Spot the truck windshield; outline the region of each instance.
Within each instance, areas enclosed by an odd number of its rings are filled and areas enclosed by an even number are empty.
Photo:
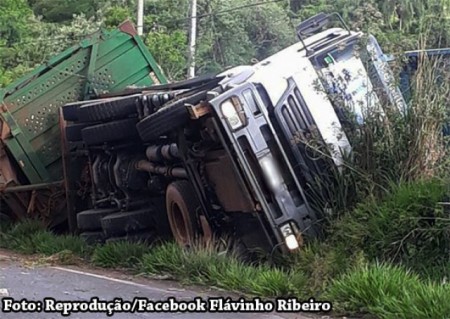
[[[368,111],[377,111],[382,112],[381,103],[388,103],[403,107],[403,99],[395,84],[392,74],[388,65],[383,59],[384,56],[374,37],[370,37],[366,46],[361,45],[361,39],[355,39],[326,51],[320,52],[312,58],[312,62],[319,73],[321,80],[326,92],[329,96],[335,107],[337,112],[340,117],[351,112],[359,124],[363,123]]]

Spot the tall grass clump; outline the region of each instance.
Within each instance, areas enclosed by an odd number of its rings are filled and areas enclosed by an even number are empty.
[[[83,257],[87,257],[90,253],[90,249],[86,243],[82,238],[76,236],[68,235],[56,235],[48,231],[39,231],[32,237],[34,242],[35,248],[35,252],[41,254],[47,255],[51,255],[59,253],[64,251],[68,251],[77,256]]]
[[[14,250],[19,252],[24,253],[30,254],[35,253],[36,249],[34,238],[37,233],[45,231],[45,226],[39,221],[30,219],[16,224],[5,230],[2,235],[0,243],[1,247]]]
[[[450,313],[450,285],[435,283],[422,280],[416,275],[399,266],[375,263],[376,264],[367,264],[356,268],[332,282],[325,297],[334,302],[334,307],[347,313],[356,314],[370,313],[378,318],[389,319],[400,319],[447,318]]]
[[[84,241],[79,237],[68,235],[62,235],[58,236],[46,230],[44,224],[39,221],[29,219],[31,220],[25,220],[11,226],[0,234],[0,247],[9,249],[27,254],[32,254],[36,253],[46,255],[51,255],[65,251],[70,252],[80,257],[84,257],[89,253],[89,249]]]
[[[120,241],[116,242],[112,242],[108,243],[102,246],[97,246],[94,251],[92,257],[92,262],[96,265],[107,268],[121,267],[125,267],[134,268],[138,266],[142,257],[149,249],[148,245],[141,243],[133,243],[125,241]]]

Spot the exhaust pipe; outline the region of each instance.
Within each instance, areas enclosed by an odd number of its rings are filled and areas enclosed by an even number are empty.
[[[146,151],[146,155],[149,160],[153,162],[173,161],[174,161],[180,158],[177,145],[175,143],[171,144],[158,146],[149,146]]]
[[[176,167],[160,166],[148,161],[144,160],[140,160],[140,161],[136,163],[136,169],[140,171],[144,171],[150,173],[167,176],[180,178],[187,179],[188,177],[186,170],[183,168]]]

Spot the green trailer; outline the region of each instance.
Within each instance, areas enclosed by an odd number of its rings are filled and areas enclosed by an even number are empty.
[[[0,89],[0,176],[1,212],[6,213],[17,219],[35,216],[39,216],[55,226],[67,218],[63,153],[61,145],[61,133],[60,108],[70,102],[84,101],[123,91],[130,87],[137,88],[166,83],[165,78],[159,67],[130,22],[126,22],[113,31],[102,30],[83,40],[77,45],[54,57],[32,72],[4,89]]]

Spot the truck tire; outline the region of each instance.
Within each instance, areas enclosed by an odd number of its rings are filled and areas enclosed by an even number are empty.
[[[126,118],[133,115],[137,115],[137,106],[136,104],[138,96],[134,95],[121,98],[111,99],[92,103],[84,105],[78,108],[77,112],[78,120],[81,122],[96,122],[109,120]]]
[[[128,119],[120,120],[107,123],[90,126],[82,130],[82,135],[84,142],[88,145],[96,145],[108,142],[118,141],[126,139],[138,137],[138,133],[136,127],[137,119],[133,118]]]
[[[66,121],[78,121],[78,118],[77,111],[80,106],[90,102],[84,101],[79,101],[81,102],[76,102],[67,104],[62,107],[62,111],[63,119]]]
[[[200,206],[192,186],[188,181],[177,181],[172,183],[167,187],[166,194],[166,203],[168,219],[174,238],[179,245],[188,246],[196,240],[199,234],[199,227],[197,219],[197,210]]]
[[[71,124],[67,126],[66,125],[65,131],[66,129],[66,137],[67,141],[71,142],[75,142],[82,141],[82,130],[90,125],[86,124],[82,123],[83,124]]]
[[[115,208],[104,208],[102,209],[92,209],[84,211],[77,214],[77,225],[80,230],[85,231],[90,231],[101,230],[101,222],[102,218],[106,216],[114,213],[119,210]]]
[[[196,104],[206,99],[206,92],[203,91],[180,99],[169,102],[167,106],[164,107],[140,121],[137,125],[137,129],[141,138],[145,142],[152,141],[167,133],[184,125],[188,122],[190,116],[185,104]]]
[[[88,232],[84,232],[80,234],[80,238],[84,239],[87,244],[89,245],[93,245],[106,242],[105,241],[105,236],[103,232],[101,231],[92,231]]]
[[[101,224],[104,232],[107,237],[117,237],[124,236],[131,233],[143,230],[148,228],[153,225],[152,213],[151,209],[146,208],[139,210],[127,212],[121,212],[109,215],[105,217],[101,220]]]

